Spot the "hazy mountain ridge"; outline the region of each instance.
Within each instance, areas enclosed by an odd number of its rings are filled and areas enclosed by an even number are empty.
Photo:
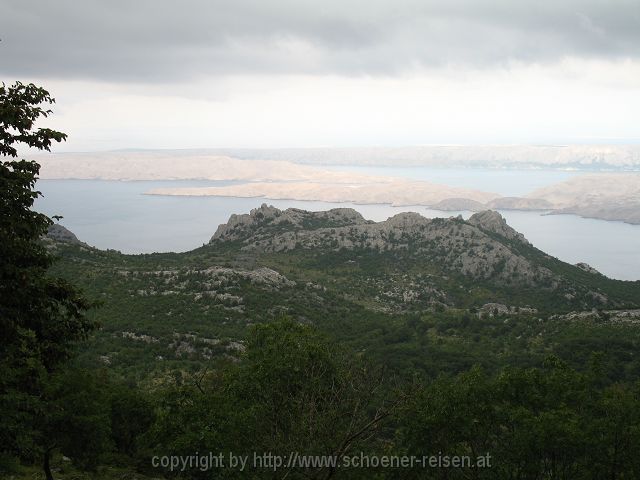
[[[293,181],[325,182],[338,184],[345,183],[364,183],[389,182],[393,180],[387,177],[345,172],[332,171],[308,165],[299,165],[288,161],[274,160],[248,161],[232,157],[194,152],[148,151],[120,152],[70,153],[40,155],[35,157],[41,165],[40,179],[89,179],[112,180],[187,180],[288,182]]]
[[[539,189],[531,193],[528,197],[544,199],[554,205],[553,214],[571,213],[585,217],[627,222],[633,224],[640,224],[640,175],[629,173],[610,174],[591,174],[578,177],[553,185]]]
[[[640,145],[426,145],[422,146],[327,148],[322,147],[269,149],[206,149],[212,153],[223,154],[245,159],[277,159],[312,165],[355,165],[378,166],[431,166],[455,168],[512,168],[529,169],[552,168],[576,170],[640,170]]]
[[[342,183],[304,182],[255,182],[233,185],[206,187],[155,188],[145,193],[154,195],[205,196],[238,197],[243,198],[262,197],[273,200],[280,199],[332,202],[352,202],[358,204],[390,204],[395,206],[430,205],[452,197],[463,197],[479,202],[487,202],[500,196],[498,194],[474,189],[455,187],[424,181],[413,181],[406,179],[387,177],[389,181],[385,182]]]
[[[194,151],[150,151],[146,152],[115,152],[45,155],[38,160],[42,163],[41,179],[157,180],[203,180],[235,182],[231,185],[167,188],[156,188],[144,193],[159,195],[214,196],[334,202],[350,202],[358,204],[390,204],[396,206],[420,205],[445,211],[460,210],[480,211],[487,209],[538,210],[556,213],[569,213],[607,220],[617,220],[640,224],[640,175],[631,173],[585,175],[539,189],[524,197],[504,197],[495,193],[397,177],[335,170],[302,164],[305,157],[262,159],[241,159]],[[488,147],[423,147],[438,159],[450,158],[442,152],[455,152],[469,159],[469,165],[460,165],[454,161],[445,166],[467,168],[480,156],[487,154],[491,158],[512,152],[523,158],[533,158],[544,163],[548,161],[557,168],[567,158],[583,155],[588,166],[613,158],[618,166],[631,169],[640,166],[640,148],[630,147],[579,147],[504,147],[495,147],[500,153],[489,154]],[[373,149],[379,155],[388,153],[387,166],[395,161],[394,152],[405,150]],[[562,159],[558,165],[550,159]]]

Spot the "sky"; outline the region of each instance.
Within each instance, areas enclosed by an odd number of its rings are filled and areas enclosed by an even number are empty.
[[[444,144],[640,144],[640,0],[366,0],[178,0],[81,0],[0,0],[0,81],[33,82],[48,89],[58,101],[46,125],[67,132],[70,139],[56,151],[89,151],[135,148],[297,147],[392,146]]]

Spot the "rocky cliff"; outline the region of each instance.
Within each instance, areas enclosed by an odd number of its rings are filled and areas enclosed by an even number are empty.
[[[252,210],[250,214],[232,216],[227,224],[221,225],[211,239],[211,243],[239,241],[244,251],[273,252],[284,252],[298,249],[309,250],[372,250],[380,252],[396,251],[429,260],[447,270],[451,270],[473,278],[489,278],[506,283],[532,285],[542,281],[552,284],[557,281],[547,268],[535,265],[517,251],[510,243],[531,246],[524,236],[510,227],[499,213],[491,211],[476,212],[467,222],[460,217],[428,219],[416,213],[401,213],[381,222],[366,221],[359,213],[351,209],[335,209],[324,212],[311,212],[295,209],[280,210],[263,204],[260,208]]]
[[[84,242],[80,241],[75,234],[63,226],[59,224],[52,224],[48,229],[46,236],[47,239],[57,242],[73,244],[87,246]]]

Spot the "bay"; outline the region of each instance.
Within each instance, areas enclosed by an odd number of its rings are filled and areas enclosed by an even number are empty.
[[[132,254],[173,251],[187,251],[207,243],[219,224],[226,223],[230,215],[246,213],[266,202],[282,209],[292,207],[315,211],[341,207],[355,208],[367,218],[378,222],[403,211],[414,211],[430,218],[462,214],[466,219],[471,212],[441,212],[420,206],[356,205],[349,203],[337,203],[284,200],[266,200],[261,198],[157,196],[144,195],[150,188],[228,185],[233,182],[192,181],[120,181],[86,180],[39,180],[36,186],[44,195],[36,201],[36,209],[48,215],[63,215],[60,223],[75,233],[82,241],[102,249],[113,249]],[[569,263],[586,262],[610,277],[627,280],[640,280],[640,226],[623,223],[581,218],[573,215],[545,215],[541,212],[502,211],[509,224],[522,233],[538,248]],[[518,175],[510,173],[511,191],[523,190],[532,184],[531,178],[525,179],[516,187]],[[442,176],[457,177],[463,182],[473,182],[472,173],[442,172]],[[489,189],[481,177],[496,178],[485,172],[481,175],[476,188]]]

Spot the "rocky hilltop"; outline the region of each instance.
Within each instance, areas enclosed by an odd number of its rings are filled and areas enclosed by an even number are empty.
[[[557,288],[563,279],[545,266],[533,261],[521,251],[533,249],[524,236],[510,227],[499,213],[492,211],[478,212],[466,221],[458,217],[428,219],[416,213],[401,213],[381,222],[367,221],[353,209],[335,209],[324,212],[309,212],[297,209],[280,210],[264,204],[247,215],[233,215],[227,224],[221,225],[211,239],[212,246],[236,241],[240,250],[249,253],[284,253],[297,250],[318,252],[365,251],[388,253],[429,263],[441,272],[452,272],[471,279],[486,280],[509,286],[533,286],[542,285],[546,288]]]
[[[520,308],[530,306],[538,308],[548,304],[585,308],[627,305],[617,299],[620,283],[606,278],[581,264],[577,266],[564,263],[535,248],[523,235],[512,228],[497,211],[486,210],[475,213],[466,221],[461,216],[445,218],[426,218],[416,213],[400,213],[381,222],[368,221],[353,209],[343,208],[319,212],[290,209],[283,210],[265,204],[247,214],[232,216],[227,223],[219,226],[208,245],[215,251],[236,252],[239,258],[251,258],[277,268],[288,268],[292,265],[303,265],[304,275],[310,271],[333,272],[331,282],[344,285],[353,296],[372,299],[387,307],[394,304],[399,308],[415,302],[425,305],[440,304],[446,306],[470,304],[482,301],[502,303],[508,301]]]
[[[53,224],[49,226],[49,227],[45,237],[45,241],[50,241],[71,244],[83,246],[87,246],[87,244],[79,240],[75,234],[65,227],[59,224]]]
[[[410,236],[415,240],[421,240],[433,237],[436,231],[449,227],[458,227],[453,229],[449,228],[449,233],[472,239],[478,231],[494,233],[508,240],[513,240],[529,245],[525,237],[510,227],[498,212],[487,210],[476,213],[466,221],[459,217],[429,219],[417,213],[411,212],[400,213],[382,222],[375,222],[367,220],[356,210],[349,208],[337,208],[326,211],[316,212],[293,208],[282,210],[263,203],[260,208],[252,209],[249,214],[232,215],[227,223],[220,225],[209,243],[242,240],[247,249],[261,247],[266,250],[288,250],[311,243],[337,240],[336,247],[366,246],[381,249],[389,249],[404,246],[395,239]],[[291,239],[295,241],[283,243],[283,239]],[[419,231],[424,235],[415,235]]]
[[[340,227],[374,223],[364,219],[360,213],[351,208],[338,208],[320,212],[311,212],[294,208],[290,208],[283,211],[263,203],[260,208],[252,209],[249,214],[232,215],[227,223],[220,225],[211,239],[212,243],[218,240],[232,241],[270,234],[277,230],[289,231],[308,230],[313,230],[323,227]]]
[[[530,308],[563,311],[574,309],[638,307],[636,291],[640,284],[610,280],[585,264],[569,265],[538,250],[520,233],[513,229],[497,211],[486,210],[475,213],[466,221],[461,216],[445,218],[426,218],[416,213],[400,213],[381,222],[367,221],[360,213],[348,207],[319,212],[291,208],[283,210],[264,204],[247,214],[232,215],[226,223],[219,226],[208,245],[174,258],[162,288],[145,286],[134,289],[171,295],[184,289],[190,282],[194,288],[206,272],[236,272],[237,281],[221,280],[223,291],[208,284],[196,289],[194,296],[213,295],[220,301],[240,298],[238,292],[267,273],[282,276],[281,287],[302,286],[317,295],[317,291],[328,291],[371,308],[387,311],[400,311],[439,308],[478,308],[486,304],[497,304],[523,312]],[[96,250],[79,241],[73,233],[59,225],[53,225],[45,240],[59,252],[85,251],[99,256],[119,254]],[[187,282],[183,276],[195,277]],[[175,286],[168,280],[175,277]],[[240,303],[231,307],[241,309]]]

